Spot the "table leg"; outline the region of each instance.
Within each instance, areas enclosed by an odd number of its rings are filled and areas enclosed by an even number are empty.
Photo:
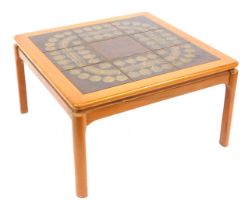
[[[15,43],[14,48],[15,55],[16,67],[17,76],[18,86],[19,93],[20,109],[21,113],[27,113],[28,111],[27,99],[26,86],[25,77],[24,68],[24,64],[22,60],[19,55],[18,48],[18,47]]]
[[[76,192],[78,197],[87,197],[87,181],[86,160],[86,149],[85,140],[86,122],[86,118],[83,114],[83,116],[73,116],[72,118],[73,136],[74,154],[75,166],[76,186]]]
[[[222,119],[222,123],[220,139],[220,144],[225,147],[228,146],[229,140],[230,131],[232,116],[233,107],[235,94],[238,71],[235,69],[230,71],[230,77],[229,82],[226,86],[226,90],[225,97],[224,107]]]

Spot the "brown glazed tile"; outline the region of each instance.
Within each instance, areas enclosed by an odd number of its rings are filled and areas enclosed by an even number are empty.
[[[64,31],[63,31],[51,33],[40,35],[30,37],[30,38],[39,49],[44,52],[52,51],[56,50],[63,49],[71,47],[76,46],[83,44],[83,42],[75,33],[70,30],[66,30]]]
[[[46,53],[47,57],[62,71],[84,66],[93,64],[98,63],[104,61],[104,58],[94,51],[88,47],[83,45],[79,46],[77,46],[70,48],[55,51],[47,52]]]
[[[139,33],[160,28],[162,26],[160,26],[148,19],[142,16],[137,16],[139,17],[130,18],[113,22],[112,24],[127,34],[132,34]]]
[[[115,27],[109,23],[104,23],[106,24],[101,24],[88,26],[74,29],[73,30],[77,35],[81,37],[84,41],[88,43],[104,40],[120,36],[124,35],[124,33],[119,30]]]
[[[109,60],[122,57],[130,56],[134,54],[146,52],[148,51],[148,49],[144,47],[139,43],[135,41],[135,40],[128,36],[123,36],[119,37],[90,44],[90,45],[94,50],[98,52]]]
[[[146,78],[155,76],[156,75],[162,74],[173,71],[177,70],[177,68],[166,61],[162,58],[156,54],[151,52],[146,52],[148,53],[140,54],[136,55],[125,58],[117,59],[113,61],[113,64],[118,67],[121,71],[133,80],[138,80]]]
[[[105,62],[97,64],[76,69],[65,71],[62,73],[83,93],[88,93],[100,90],[127,83],[131,81],[130,78],[129,78],[110,63],[108,62]]]
[[[214,61],[219,59],[185,40],[172,32],[162,27],[142,16],[122,20],[68,30],[29,37],[33,42],[58,68],[82,93],[88,93],[135,81],[178,70],[184,68]]]
[[[162,57],[167,61],[180,69],[183,68],[194,66],[201,64],[206,63],[220,59],[212,55],[190,43],[185,43],[183,44],[174,46],[169,48],[165,48],[155,51],[158,54]]]
[[[134,38],[142,44],[152,50],[160,49],[162,48],[169,47],[187,42],[187,41],[177,35],[166,29],[157,29],[159,30],[150,31],[133,35]]]

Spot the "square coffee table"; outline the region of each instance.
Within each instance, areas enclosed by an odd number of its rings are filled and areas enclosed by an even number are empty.
[[[90,22],[64,27],[23,34],[16,36],[15,52],[21,113],[28,112],[24,68],[24,62],[28,64],[69,115],[72,121],[76,182],[76,190],[79,197],[87,197],[87,175],[86,166],[85,133],[87,125],[98,119],[166,99],[215,85],[222,84],[226,85],[226,91],[220,139],[220,144],[224,146],[228,145],[234,98],[238,72],[235,68],[238,64],[236,60],[229,57],[152,15],[148,13],[137,13],[137,14]]]

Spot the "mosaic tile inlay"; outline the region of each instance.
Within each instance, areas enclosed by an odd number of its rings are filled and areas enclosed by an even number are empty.
[[[145,46],[151,49],[151,50],[160,49],[165,47],[169,47],[183,43],[184,43],[187,41],[179,37],[173,33],[165,29],[160,29],[158,30],[150,31],[143,33],[135,34],[134,37],[137,40]]]
[[[137,80],[149,77],[151,77],[158,74],[167,73],[167,72],[176,70],[177,68],[169,63],[168,63],[162,58],[156,54],[151,52],[149,52],[144,54],[131,56],[126,58],[118,59],[112,62],[116,66],[129,77],[134,80]]]
[[[162,57],[167,61],[175,66],[176,66],[181,69],[182,68],[184,68],[201,64],[213,61],[217,59],[216,57],[206,52],[201,49],[190,43],[184,43],[184,44],[173,46],[174,47],[160,49],[156,51],[155,52]]]
[[[33,42],[64,75],[83,93],[89,93],[108,88],[170,72],[214,61],[219,59],[181,37],[157,24],[143,16],[130,18],[106,23],[75,28],[67,30],[39,35],[29,37]]]
[[[101,62],[105,60],[102,56],[90,48],[84,45],[80,45],[82,46],[77,46],[54,51],[47,52],[45,53],[48,57],[59,69],[63,70],[67,70],[75,68],[93,64]]]
[[[136,17],[113,22],[112,24],[118,28],[122,31],[127,34],[133,34],[147,31],[152,30],[154,30],[159,28],[162,27],[154,23],[146,18],[142,16],[138,16],[140,17]]]
[[[86,42],[92,42],[97,41],[104,40],[116,37],[123,35],[123,32],[122,32],[112,25],[108,23],[109,24],[105,24],[93,25],[89,26],[75,29],[73,31],[79,36]]]

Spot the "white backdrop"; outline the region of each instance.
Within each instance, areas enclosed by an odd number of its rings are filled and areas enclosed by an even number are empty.
[[[74,210],[81,209],[94,210],[108,209],[113,210],[146,209],[168,209],[179,210],[192,209],[196,210],[231,209],[252,210],[252,146],[251,123],[252,115],[251,90],[251,56],[252,38],[251,21],[252,17],[250,1],[188,0],[169,1],[165,0],[148,0],[120,1],[116,0],[64,1],[19,1],[9,0],[0,2],[0,96],[0,210],[24,209],[29,210],[62,209]],[[89,126],[87,132],[87,149],[89,196],[86,200],[75,197],[71,122],[60,106],[28,68],[26,69],[29,109],[29,113],[23,116],[19,112],[18,97],[13,52],[13,36],[16,34],[126,14],[141,11],[148,11],[236,59],[240,62],[238,83],[230,143],[229,148],[223,148],[218,144],[221,118],[224,98],[224,86],[218,86],[210,88],[99,120]]]

